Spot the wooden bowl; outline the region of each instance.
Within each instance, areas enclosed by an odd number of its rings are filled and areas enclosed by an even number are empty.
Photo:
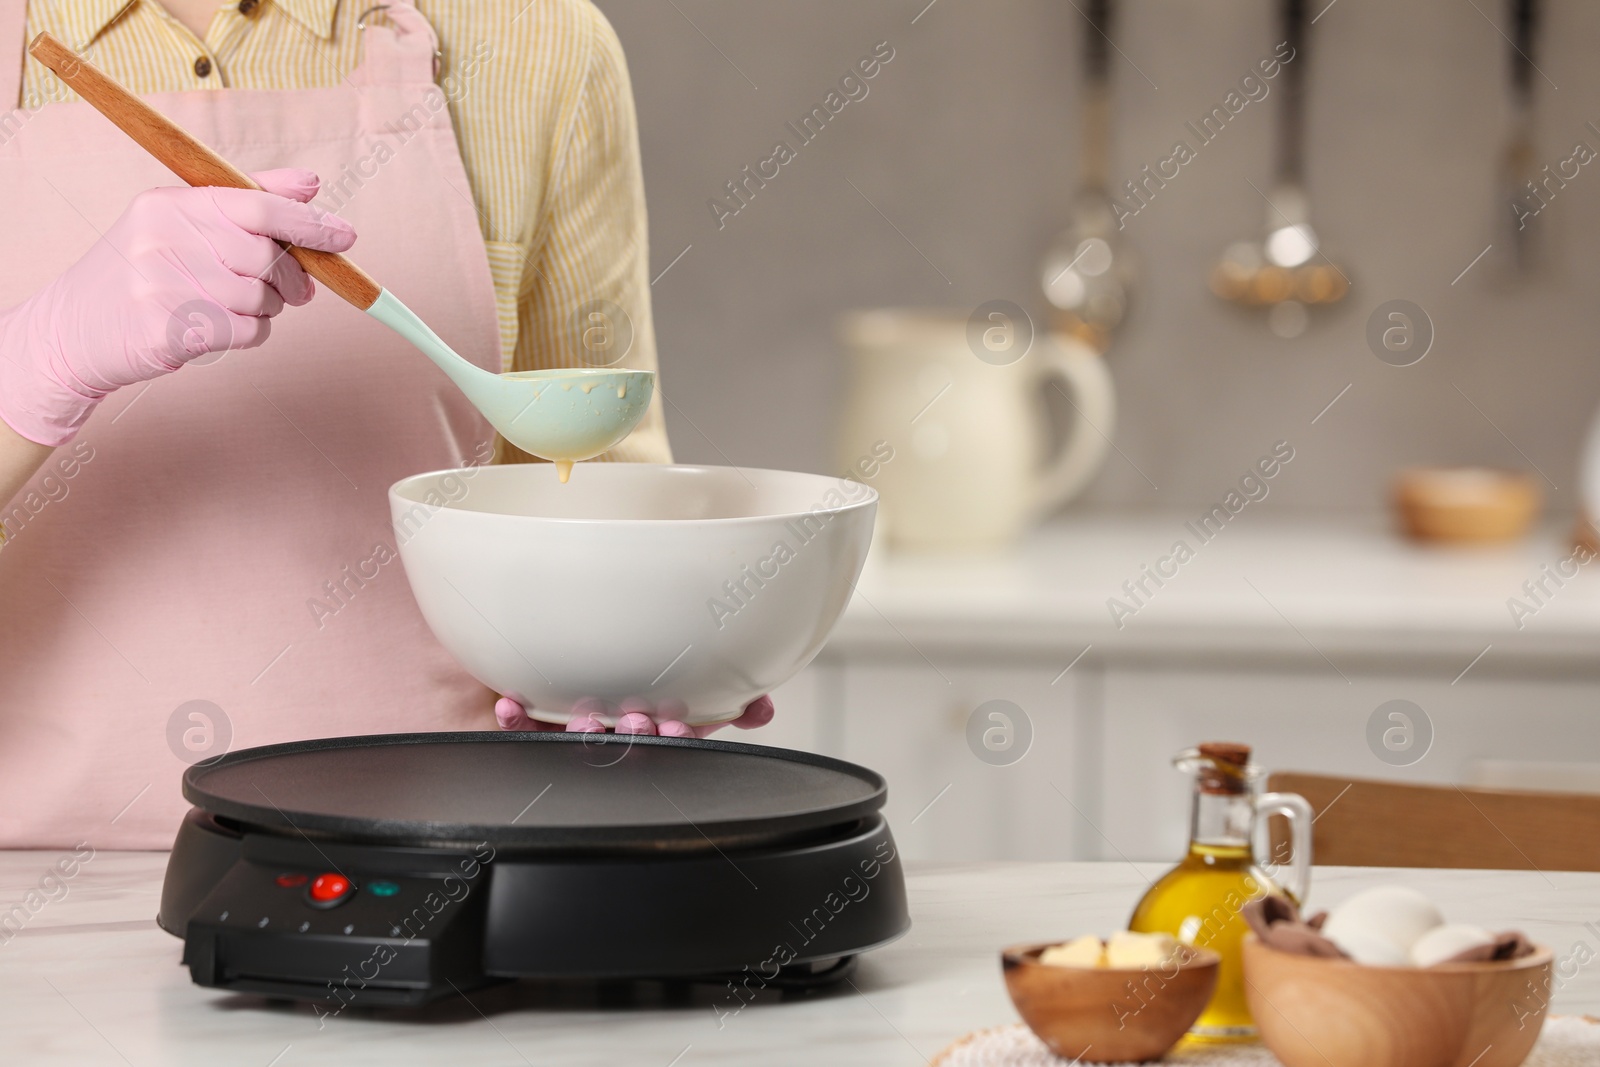
[[[1384,967],[1280,952],[1249,936],[1242,945],[1247,1001],[1263,1042],[1286,1067],[1516,1067],[1528,1057],[1541,1031],[1551,990],[1551,950],[1541,947],[1523,959],[1489,963],[1445,964],[1429,968]]]
[[[1402,527],[1407,535],[1417,541],[1484,544],[1510,542],[1524,536],[1537,516],[1543,499],[1535,478],[1523,472],[1482,468],[1416,468],[1400,471],[1394,481],[1394,499]]]
[[[1216,986],[1220,958],[1215,952],[1184,947],[1182,961],[1176,967],[1143,969],[1065,967],[1038,963],[1038,956],[1050,943],[1011,946],[1000,953],[1007,990],[1024,1023],[1059,1057],[1083,1063],[1118,1063],[1159,1058],[1188,1031],[1209,1001]]]

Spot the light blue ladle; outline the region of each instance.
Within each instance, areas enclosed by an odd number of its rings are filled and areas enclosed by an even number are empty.
[[[556,369],[496,374],[483,370],[460,356],[400,300],[383,288],[366,312],[413,344],[439,366],[506,440],[524,451],[556,462],[561,481],[566,481],[573,461],[595,457],[620,443],[642,419],[654,395],[655,373],[650,371],[598,368]]]
[[[563,482],[573,462],[598,456],[622,441],[644,416],[654,395],[655,372],[605,368],[559,369],[499,374],[484,370],[458,354],[402,302],[342,255],[285,245],[308,274],[409,341],[437,364],[503,437],[521,450],[556,462]],[[29,52],[131,138],[190,185],[260,189],[254,181],[50,34],[41,32],[29,45]]]

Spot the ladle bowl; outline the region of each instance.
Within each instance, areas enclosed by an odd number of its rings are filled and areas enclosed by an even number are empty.
[[[366,311],[402,336],[432,360],[453,382],[506,440],[533,455],[556,460],[564,481],[571,462],[593,458],[621,442],[644,416],[654,395],[655,372],[622,368],[560,368],[498,374],[487,371],[461,357],[404,304],[383,289]]]
[[[542,721],[565,724],[576,711],[591,711],[612,726],[629,698],[647,702],[662,714],[694,725],[732,720],[752,700],[792,678],[816,655],[853,594],[871,537],[878,493],[861,483],[817,475],[747,468],[597,463],[563,486],[549,464],[517,464],[433,472],[404,479],[389,490],[398,551],[421,612],[436,637],[467,671],[495,692],[518,700]]]

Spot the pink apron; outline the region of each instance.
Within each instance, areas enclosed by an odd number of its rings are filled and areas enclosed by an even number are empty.
[[[394,551],[386,500],[388,485],[408,474],[489,460],[492,431],[431,363],[379,324],[324,290],[305,308],[285,310],[266,345],[114,393],[3,514],[14,538],[0,551],[0,847],[167,848],[186,808],[179,782],[187,765],[230,749],[326,735],[493,727],[492,695],[467,676],[426,630]],[[324,195],[359,231],[352,257],[417,311],[451,344],[493,371],[501,370],[495,301],[484,241],[443,95],[434,85],[435,36],[409,0],[390,0],[389,23],[366,29],[362,65],[334,89],[189,91],[149,97],[150,102],[246,171],[294,165],[322,175]],[[0,117],[0,307],[17,304],[80,257],[141,189],[178,182],[83,102]],[[25,1],[0,1],[0,101],[18,101]]]

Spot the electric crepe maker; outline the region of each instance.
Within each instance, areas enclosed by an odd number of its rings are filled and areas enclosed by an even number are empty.
[[[909,928],[902,864],[884,817],[885,781],[869,769],[818,755],[726,741],[612,734],[462,732],[345,737],[248,748],[187,770],[182,792],[194,806],[181,825],[165,876],[158,924],[184,941],[183,962],[201,986],[333,1005],[412,1006],[509,978],[715,980],[760,973],[773,983],[820,984],[846,975],[859,954],[894,940]],[[603,921],[573,921],[567,912],[573,901],[592,901],[604,907]]]

